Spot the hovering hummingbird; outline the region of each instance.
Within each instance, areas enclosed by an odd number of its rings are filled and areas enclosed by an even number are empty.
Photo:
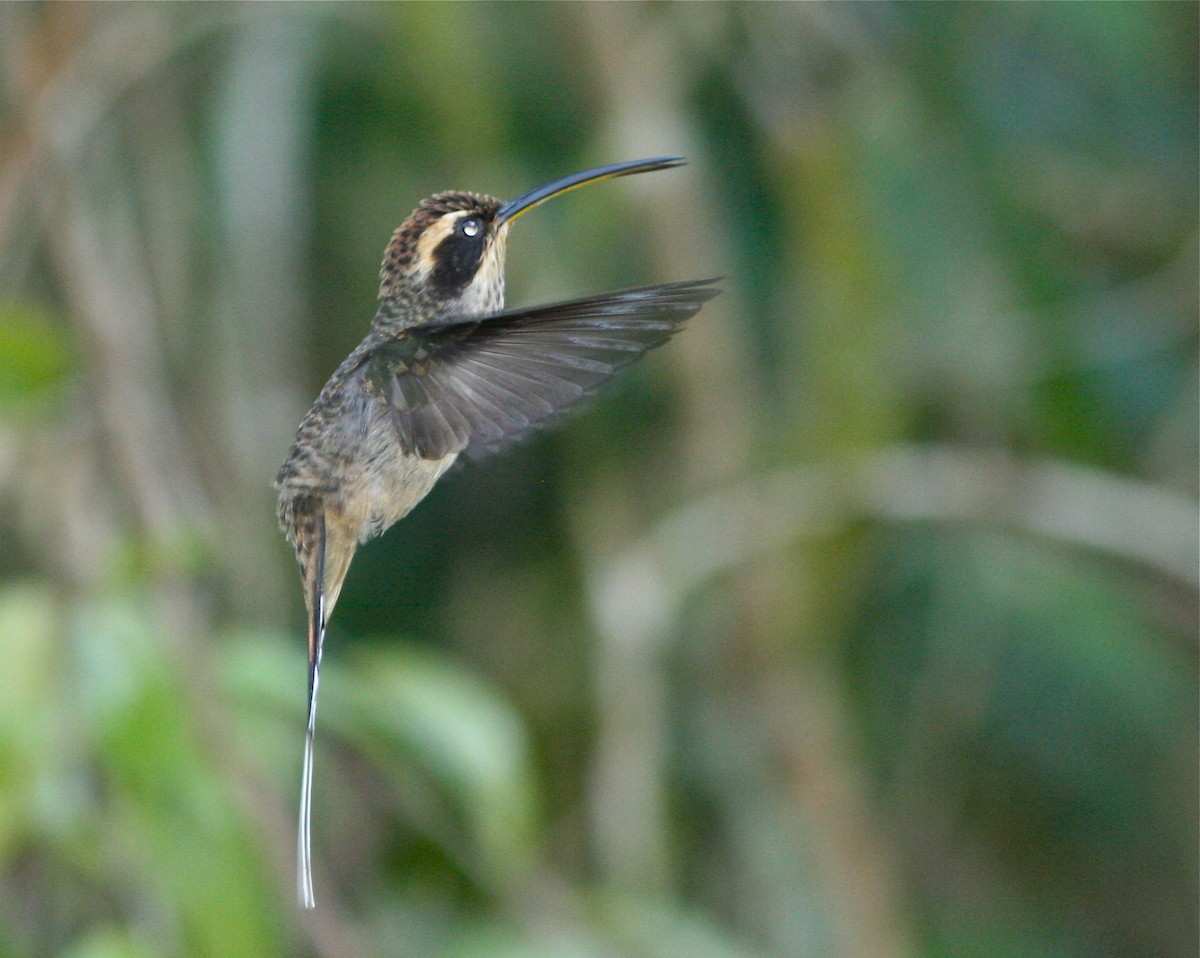
[[[308,616],[308,704],[298,835],[298,894],[303,907],[313,908],[310,833],[314,734],[319,671],[326,628],[357,545],[383,532],[410,511],[460,455],[477,456],[494,452],[574,405],[612,375],[676,333],[718,290],[709,279],[625,290],[529,308],[504,311],[504,259],[508,232],[515,219],[547,200],[584,184],[683,165],[683,158],[667,157],[607,165],[557,180],[506,202],[471,192],[443,192],[422,201],[390,238],[381,268],[380,303],[369,334],[332,375],[302,421],[290,451],[277,476],[279,521],[301,565]]]

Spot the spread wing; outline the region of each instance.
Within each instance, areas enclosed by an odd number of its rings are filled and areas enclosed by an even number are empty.
[[[718,291],[710,279],[637,288],[410,331],[400,338],[375,347],[363,364],[366,389],[387,407],[403,447],[429,460],[462,450],[476,456],[493,452],[570,408],[618,371],[672,336]]]

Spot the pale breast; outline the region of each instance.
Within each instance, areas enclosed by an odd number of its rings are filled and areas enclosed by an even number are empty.
[[[411,511],[430,491],[438,479],[456,460],[458,453],[454,452],[440,459],[428,460],[405,451],[397,440],[389,422],[383,420],[373,425],[364,443],[364,468],[349,488],[342,490],[342,513],[359,528],[359,541],[364,542],[380,534]]]

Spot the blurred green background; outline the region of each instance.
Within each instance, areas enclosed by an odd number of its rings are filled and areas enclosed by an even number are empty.
[[[562,4],[291,5],[6,3],[0,19],[0,958],[90,958],[403,955],[407,958],[1195,958],[1197,947],[1197,4]],[[589,165],[684,153],[689,167],[577,191],[522,220],[508,247],[511,305],[642,283],[724,274],[725,296],[562,428],[489,463],[461,468],[352,567],[326,651],[316,785],[317,912],[296,909],[293,862],[305,685],[303,605],[296,565],[274,523],[273,477],[306,406],[373,316],[377,267],[390,232],[425,194],[456,187],[509,196]]]

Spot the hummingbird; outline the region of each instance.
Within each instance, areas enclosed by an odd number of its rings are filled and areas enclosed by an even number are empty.
[[[357,545],[379,535],[412,510],[460,456],[479,458],[498,451],[530,431],[554,420],[618,371],[672,336],[718,291],[713,280],[686,281],[629,289],[527,308],[504,310],[506,241],[512,224],[529,210],[572,189],[617,177],[681,166],[683,157],[661,157],[602,166],[562,178],[505,201],[472,192],[442,192],[423,200],[392,235],[380,270],[379,305],[369,333],[332,375],[301,422],[292,447],[276,478],[279,522],[296,555],[303,580],[308,626],[308,699],[298,832],[298,898],[305,909],[315,907],[311,871],[311,831],[313,756],[319,672],[327,626]]]

